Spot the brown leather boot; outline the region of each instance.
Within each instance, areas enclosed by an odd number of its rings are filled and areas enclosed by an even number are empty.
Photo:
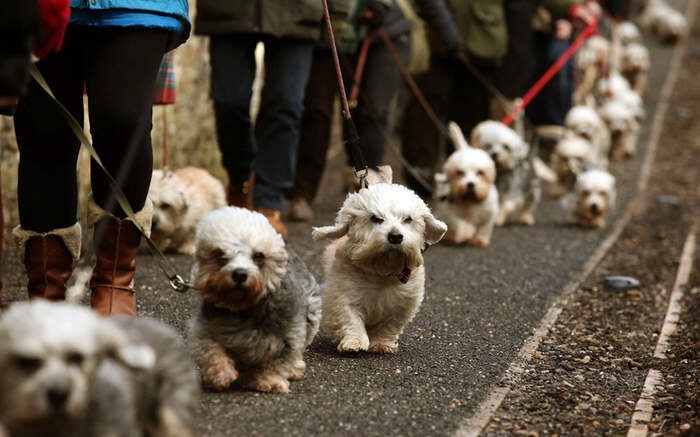
[[[230,183],[227,192],[227,202],[230,206],[234,206],[244,208],[251,210],[253,209],[253,190],[255,179],[255,173],[251,173],[250,177],[245,181],[241,183]]]
[[[106,316],[123,314],[136,315],[136,306],[134,290],[135,259],[141,239],[141,233],[131,220],[106,215],[97,221],[95,227],[94,248],[97,260],[92,275],[90,283],[91,293],[91,307],[101,315]]]
[[[260,213],[266,217],[274,229],[279,233],[286,239],[288,235],[288,230],[282,221],[281,217],[281,213],[279,210],[270,208],[259,208],[255,210]]]
[[[46,233],[41,233],[16,227],[13,231],[18,248],[18,253],[25,266],[28,280],[27,286],[28,294],[30,299],[42,298],[55,301],[65,300],[66,284],[72,273],[75,260],[79,257],[80,245],[80,225],[76,223],[71,227],[53,230]]]

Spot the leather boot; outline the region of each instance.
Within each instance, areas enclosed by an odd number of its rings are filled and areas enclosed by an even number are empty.
[[[245,181],[241,183],[230,183],[227,192],[227,205],[239,207],[251,210],[253,209],[253,190],[255,178],[255,173],[251,173],[250,177]]]
[[[260,213],[266,217],[268,221],[276,231],[282,235],[286,239],[288,236],[288,230],[282,221],[281,216],[281,211],[276,209],[268,208],[259,208],[255,210]]]
[[[29,230],[25,230],[18,226],[13,231],[18,248],[18,253],[25,266],[28,280],[27,288],[30,299],[42,298],[55,301],[65,300],[66,284],[72,273],[75,261],[79,258],[80,244],[80,225],[77,223],[71,227],[55,230],[45,233],[41,233]]]
[[[95,226],[94,250],[96,255],[96,262],[90,283],[91,293],[91,307],[100,315],[107,316],[124,314],[129,315],[136,315],[136,307],[134,285],[134,277],[136,264],[135,260],[141,239],[141,233],[134,223],[127,219],[120,219],[111,215],[107,215],[98,220]]]

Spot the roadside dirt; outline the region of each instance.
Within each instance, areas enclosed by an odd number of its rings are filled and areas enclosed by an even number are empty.
[[[599,266],[570,301],[526,368],[523,379],[510,393],[485,430],[485,434],[548,435],[625,435],[649,368],[660,370],[663,375],[663,387],[657,392],[653,418],[649,426],[651,435],[700,435],[700,285],[698,257],[682,303],[681,320],[666,361],[652,357],[666,311],[684,241],[693,221],[700,218],[700,89],[696,74],[700,69],[700,28],[695,27],[666,119],[643,206],[635,214],[618,241]],[[622,293],[603,289],[603,279],[609,275],[630,275],[642,281],[640,289]]]

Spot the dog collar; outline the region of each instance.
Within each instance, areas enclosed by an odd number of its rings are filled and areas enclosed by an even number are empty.
[[[405,267],[399,275],[398,279],[400,283],[405,284],[409,281],[411,275],[411,271],[412,270],[407,267]]]

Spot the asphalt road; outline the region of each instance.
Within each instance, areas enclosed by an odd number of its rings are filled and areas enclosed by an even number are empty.
[[[492,386],[497,383],[549,306],[609,232],[611,225],[600,231],[582,230],[569,225],[557,202],[545,196],[534,227],[511,226],[495,230],[491,247],[480,249],[437,245],[426,253],[426,298],[417,317],[407,328],[401,339],[399,352],[392,356],[363,355],[339,356],[329,339],[319,336],[306,354],[308,372],[303,381],[291,383],[291,394],[273,395],[242,391],[203,394],[200,432],[207,436],[245,435],[445,435],[454,431],[461,420],[470,414]],[[145,255],[138,258],[139,313],[162,319],[184,333],[186,321],[196,308],[194,294],[175,294],[169,289],[153,257]],[[339,155],[330,163],[316,207],[315,225],[330,224],[343,198],[340,185],[343,160]],[[644,150],[641,146],[636,159],[614,164],[612,169],[618,179],[619,201],[609,223],[619,216],[635,189],[637,175]],[[669,61],[672,47],[661,47],[649,40],[653,61],[646,101],[649,120],[652,116]],[[291,224],[289,245],[296,249],[320,278],[319,257],[324,245],[310,240],[310,224]],[[9,251],[5,256],[7,301],[22,299],[23,275],[15,254]],[[183,275],[192,264],[188,257],[171,256]],[[647,129],[644,125],[639,146],[646,145]]]

